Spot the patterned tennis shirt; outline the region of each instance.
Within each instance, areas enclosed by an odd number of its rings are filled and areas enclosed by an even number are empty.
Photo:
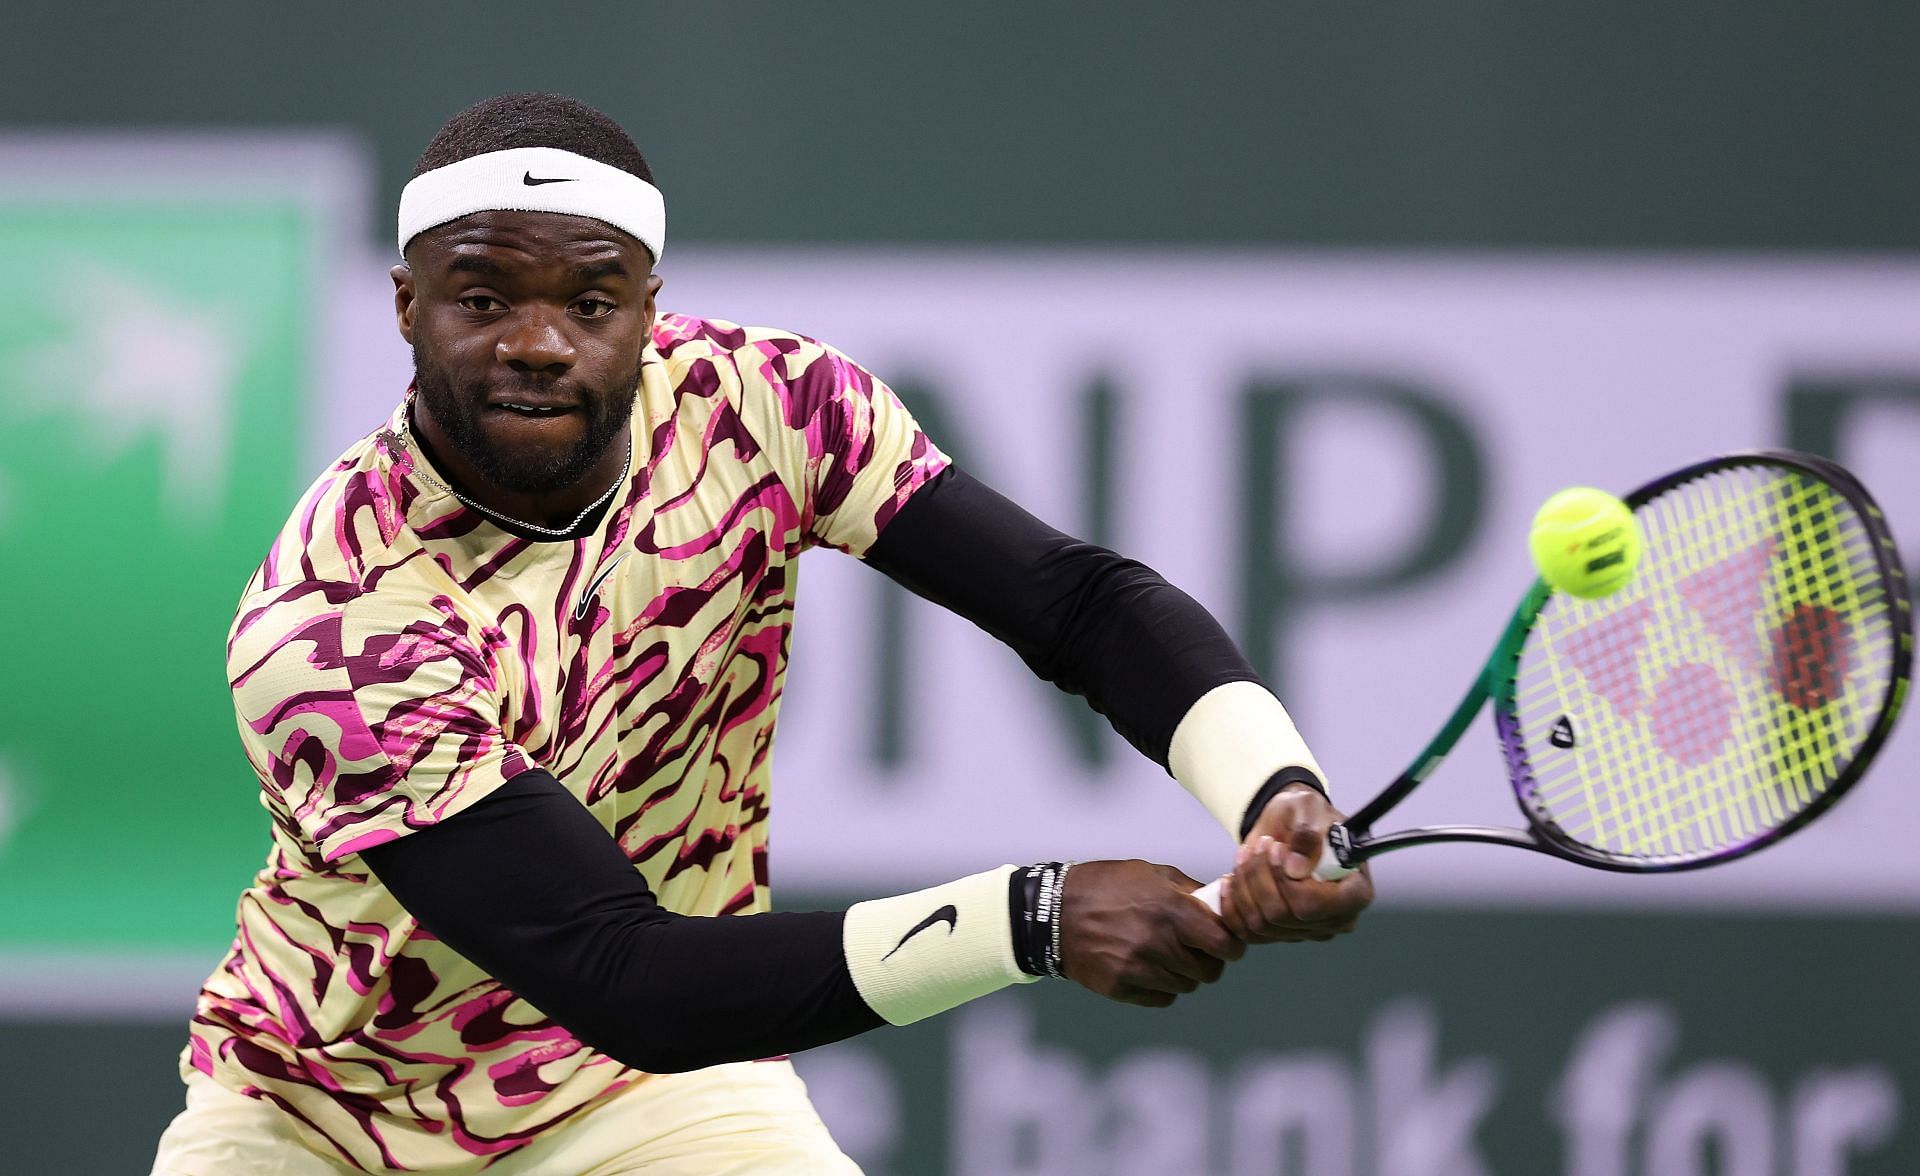
[[[593,1051],[417,926],[356,853],[458,814],[519,773],[539,766],[556,776],[610,832],[667,910],[702,916],[766,910],[769,756],[785,671],[799,553],[818,544],[861,555],[900,506],[947,463],[885,386],[834,350],[794,335],[663,313],[656,323],[634,410],[634,460],[625,482],[592,535],[538,543],[509,535],[422,476],[399,432],[404,412],[344,454],[306,493],[247,588],[230,634],[228,667],[242,740],[271,818],[272,851],[238,906],[235,942],[202,991],[181,1066],[287,1110],[329,1151],[365,1169],[467,1172],[647,1077]]]

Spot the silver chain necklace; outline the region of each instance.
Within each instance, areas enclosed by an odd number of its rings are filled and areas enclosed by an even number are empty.
[[[538,534],[555,538],[566,538],[590,515],[608,502],[630,474],[633,449],[632,431],[630,426],[627,436],[627,449],[621,473],[601,496],[581,510],[571,521],[556,529],[528,522],[487,507],[473,500],[429,473],[423,460],[414,461],[412,472],[431,488],[448,493],[465,506],[495,519]],[[401,439],[411,453],[418,459],[420,451],[411,431],[411,415],[415,399],[410,395],[403,409]]]

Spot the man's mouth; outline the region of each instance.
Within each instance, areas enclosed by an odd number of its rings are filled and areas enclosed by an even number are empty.
[[[564,415],[579,410],[580,406],[577,402],[546,398],[534,395],[521,394],[507,396],[488,401],[489,408],[524,417],[537,419]]]

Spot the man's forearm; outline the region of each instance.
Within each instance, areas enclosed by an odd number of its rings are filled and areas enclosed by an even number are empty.
[[[778,913],[715,918],[683,916],[664,910],[604,829],[552,776],[537,770],[517,777],[471,808],[431,828],[361,852],[378,877],[420,925],[588,1044],[623,1063],[650,1072],[674,1072],[798,1051],[852,1036],[886,1022],[906,1023],[1030,977],[1016,959],[1009,914],[1009,867],[909,895],[858,904],[847,913]],[[916,931],[931,912],[944,917]]]
[[[686,918],[663,909],[612,839],[585,808],[544,771],[520,775],[475,806],[431,828],[362,852],[371,869],[423,927],[584,1041],[627,1065],[652,1072],[673,1072],[798,1050],[850,1036],[882,1023],[856,992],[840,950],[841,913],[798,913],[736,918]]]

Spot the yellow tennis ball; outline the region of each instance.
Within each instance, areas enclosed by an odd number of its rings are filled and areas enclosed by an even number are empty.
[[[1533,560],[1545,582],[1555,589],[1587,600],[1616,592],[1630,580],[1642,554],[1643,536],[1630,508],[1618,498],[1594,487],[1567,488],[1551,496],[1535,514],[1529,538]]]

